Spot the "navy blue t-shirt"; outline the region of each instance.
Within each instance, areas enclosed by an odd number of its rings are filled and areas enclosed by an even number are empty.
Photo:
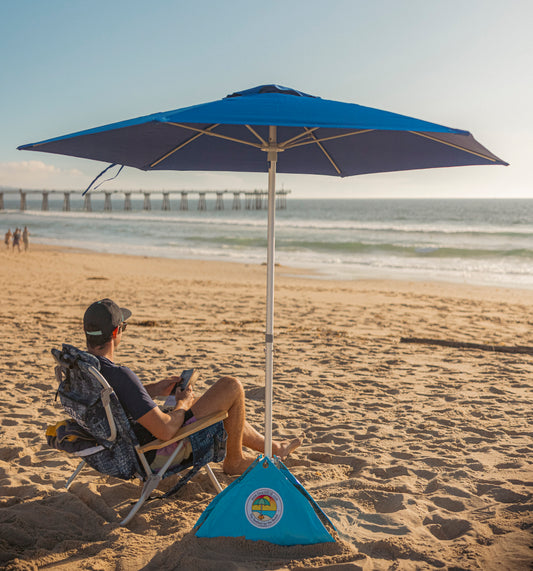
[[[127,367],[117,365],[106,358],[99,356],[100,366],[101,373],[108,382],[115,392],[127,415],[136,421],[157,406],[146,390],[142,383],[136,374]]]

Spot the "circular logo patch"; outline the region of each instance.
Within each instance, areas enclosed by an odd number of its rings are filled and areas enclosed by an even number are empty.
[[[270,488],[260,488],[251,493],[247,499],[245,507],[246,515],[249,522],[256,527],[265,529],[275,526],[280,520],[283,514],[283,502],[279,494]]]

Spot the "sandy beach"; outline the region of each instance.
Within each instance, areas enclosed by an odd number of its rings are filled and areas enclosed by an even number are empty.
[[[332,544],[283,547],[237,539],[198,539],[190,531],[214,494],[206,474],[201,473],[173,499],[149,502],[126,529],[117,524],[140,494],[138,483],[106,478],[87,468],[68,492],[63,487],[78,461],[46,446],[45,428],[65,416],[56,400],[51,349],[65,342],[84,347],[81,318],[89,302],[109,296],[134,312],[116,360],[131,367],[146,383],[194,366],[201,371],[198,393],[224,373],[240,378],[247,396],[247,419],[261,429],[263,425],[265,266],[120,256],[33,246],[28,253],[0,253],[2,290],[1,324],[0,568],[12,570],[263,570],[404,570],[427,569],[504,571],[530,570],[533,560],[533,355],[400,342],[401,337],[427,338],[497,346],[533,346],[533,291],[437,283],[362,280],[339,282],[308,278],[289,268],[277,267],[275,312],[274,435],[304,436],[304,444],[285,462],[336,525],[339,540]],[[232,482],[218,464],[212,467],[224,486]]]

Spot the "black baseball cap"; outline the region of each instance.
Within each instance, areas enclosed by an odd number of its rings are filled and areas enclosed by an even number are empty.
[[[108,339],[112,333],[120,324],[128,319],[131,315],[131,311],[125,308],[121,308],[109,298],[106,298],[92,303],[87,309],[84,315],[84,328],[86,335]]]

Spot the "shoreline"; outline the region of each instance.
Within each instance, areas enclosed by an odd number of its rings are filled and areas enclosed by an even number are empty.
[[[334,523],[340,538],[335,544],[283,547],[225,538],[201,540],[190,531],[213,497],[207,475],[199,474],[174,499],[148,503],[125,529],[117,524],[140,494],[137,484],[104,477],[87,468],[66,492],[64,483],[79,462],[46,446],[45,429],[65,416],[55,399],[56,384],[51,349],[66,342],[83,348],[82,316],[87,305],[98,298],[110,297],[134,312],[117,354],[117,363],[129,366],[147,383],[194,366],[201,374],[196,387],[200,394],[217,378],[228,373],[241,379],[246,397],[246,418],[262,432],[264,421],[264,343],[266,268],[258,265],[103,254],[30,244],[29,253],[3,253],[2,260],[3,292],[0,376],[3,392],[0,409],[3,444],[0,448],[0,564],[11,570],[41,568],[64,571],[90,564],[104,570],[213,569],[223,560],[229,568],[287,570],[353,567],[368,571],[424,567],[428,569],[459,568],[470,571],[528,571],[533,558],[530,533],[533,462],[530,416],[533,405],[533,357],[529,355],[401,343],[400,337],[437,338],[494,345],[533,345],[532,291],[441,283],[385,280],[333,281],[294,277],[292,268],[276,268],[273,438],[303,436],[303,444],[286,461],[288,467]],[[215,463],[213,468],[224,488],[234,481]],[[161,489],[172,487],[172,477]]]
[[[427,288],[431,284],[445,288],[457,288],[462,291],[467,289],[496,290],[508,291],[510,295],[524,294],[528,297],[533,294],[533,288],[517,286],[486,283],[472,283],[461,281],[426,279],[414,277],[395,277],[391,276],[375,277],[341,278],[325,274],[316,269],[299,267],[275,263],[275,278],[280,277],[306,279],[320,283],[345,284],[372,284],[385,283],[398,284],[402,291],[406,283]],[[193,266],[197,263],[218,265],[230,267],[261,268],[266,266],[266,262],[261,263],[199,258],[147,256],[142,254],[135,254],[103,252],[89,248],[80,248],[63,245],[54,245],[32,241],[30,245],[30,252],[51,251],[101,256],[112,256],[123,257],[127,259],[157,260],[161,263],[166,262],[179,264],[189,264]],[[6,253],[4,249],[4,255],[18,255],[18,251]]]

